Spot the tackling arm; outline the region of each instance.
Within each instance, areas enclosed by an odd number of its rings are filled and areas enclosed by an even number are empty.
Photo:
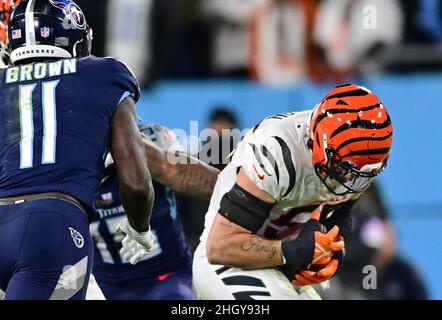
[[[145,154],[142,140],[136,122],[135,104],[132,98],[128,97],[121,102],[117,108],[111,122],[111,152],[116,165],[116,168],[120,183],[120,192],[123,206],[127,214],[127,218],[132,228],[139,232],[144,232],[149,230],[149,224],[154,198],[154,192]]]
[[[217,214],[213,222],[207,243],[207,256],[210,263],[228,265],[244,268],[263,268],[283,265],[283,259],[280,240],[268,240],[254,234],[249,230],[229,220],[221,214]],[[253,196],[270,205],[270,206],[277,202],[272,196],[258,188],[250,178],[246,174],[242,167],[238,174],[236,182],[238,186],[245,190]]]
[[[271,195],[260,189],[248,176],[242,167],[237,176],[236,185],[222,199],[219,211],[214,220],[207,241],[206,252],[209,263],[228,265],[243,268],[261,268],[283,266],[282,270],[290,279],[298,272],[314,261],[326,262],[330,261],[331,257],[321,257],[321,252],[316,252],[315,247],[317,243],[326,250],[338,251],[343,249],[342,244],[334,241],[340,229],[336,226],[326,234],[319,232],[320,228],[318,217],[310,219],[296,239],[287,241],[265,239],[254,234],[258,230],[269,214],[276,201]]]
[[[143,142],[148,165],[153,179],[179,193],[204,200],[210,200],[218,175],[219,171],[191,156],[177,152],[173,153],[162,149],[150,140],[146,135],[142,134]],[[173,163],[168,159],[174,159]]]

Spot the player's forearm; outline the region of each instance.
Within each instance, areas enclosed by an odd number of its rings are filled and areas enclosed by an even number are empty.
[[[185,195],[209,201],[218,177],[219,171],[216,169],[191,156],[184,154],[176,154],[173,155],[177,161],[170,170],[172,173],[167,181],[170,188],[175,191]],[[173,156],[170,153],[169,156]]]
[[[217,264],[233,266],[248,269],[253,269],[279,266],[283,265],[283,260],[281,250],[281,241],[277,240],[268,240],[252,234],[238,234],[224,240],[223,243],[218,244],[207,244],[207,254],[209,262],[213,264]]]
[[[147,179],[142,188],[135,189],[129,186],[125,187],[120,185],[120,194],[123,206],[127,215],[128,220],[130,224],[136,231],[141,232],[148,231],[150,223],[150,218],[152,210],[154,199],[154,190],[151,181],[151,179]]]
[[[281,241],[265,239],[254,234],[246,229],[231,222],[217,213],[206,244],[206,251],[209,262],[213,264],[220,264],[252,269],[279,266],[283,264],[283,259],[281,249]]]
[[[144,145],[148,166],[154,180],[168,187],[174,191],[182,193],[185,195],[205,200],[210,200],[211,195],[218,176],[219,171],[209,166],[195,158],[185,154],[179,153],[175,153],[161,149],[148,139],[147,137],[143,136]]]
[[[116,170],[119,180],[121,199],[130,224],[136,231],[143,232],[148,230],[150,218],[154,197],[154,193],[151,181],[151,174],[150,174],[144,150],[144,144],[140,136],[136,121],[135,103],[131,97],[126,97],[119,105],[113,116],[111,123],[111,134],[110,141],[111,153],[115,162]]]

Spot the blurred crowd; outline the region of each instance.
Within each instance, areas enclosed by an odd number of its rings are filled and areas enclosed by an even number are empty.
[[[292,85],[304,79],[319,81],[344,81],[351,77],[388,71],[404,71],[418,69],[434,69],[442,66],[440,43],[442,39],[442,1],[438,0],[205,0],[104,0],[96,1],[78,0],[94,30],[94,55],[110,55],[120,57],[133,69],[141,83],[146,86],[160,79],[227,77],[251,78],[269,85]]]

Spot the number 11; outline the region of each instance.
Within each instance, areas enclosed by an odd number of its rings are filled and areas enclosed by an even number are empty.
[[[21,85],[19,91],[19,105],[21,130],[20,153],[20,169],[31,168],[33,165],[33,148],[34,130],[33,117],[32,96],[37,84]],[[55,163],[56,143],[56,111],[55,90],[60,80],[42,82],[42,99],[43,121],[43,129],[42,164],[46,164]]]

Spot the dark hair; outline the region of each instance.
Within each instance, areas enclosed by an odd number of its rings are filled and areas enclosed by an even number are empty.
[[[217,107],[213,110],[211,112],[209,116],[209,122],[213,122],[215,121],[222,120],[227,121],[233,124],[234,127],[236,127],[238,123],[237,118],[234,112],[230,111],[228,107],[220,106],[221,107]]]

